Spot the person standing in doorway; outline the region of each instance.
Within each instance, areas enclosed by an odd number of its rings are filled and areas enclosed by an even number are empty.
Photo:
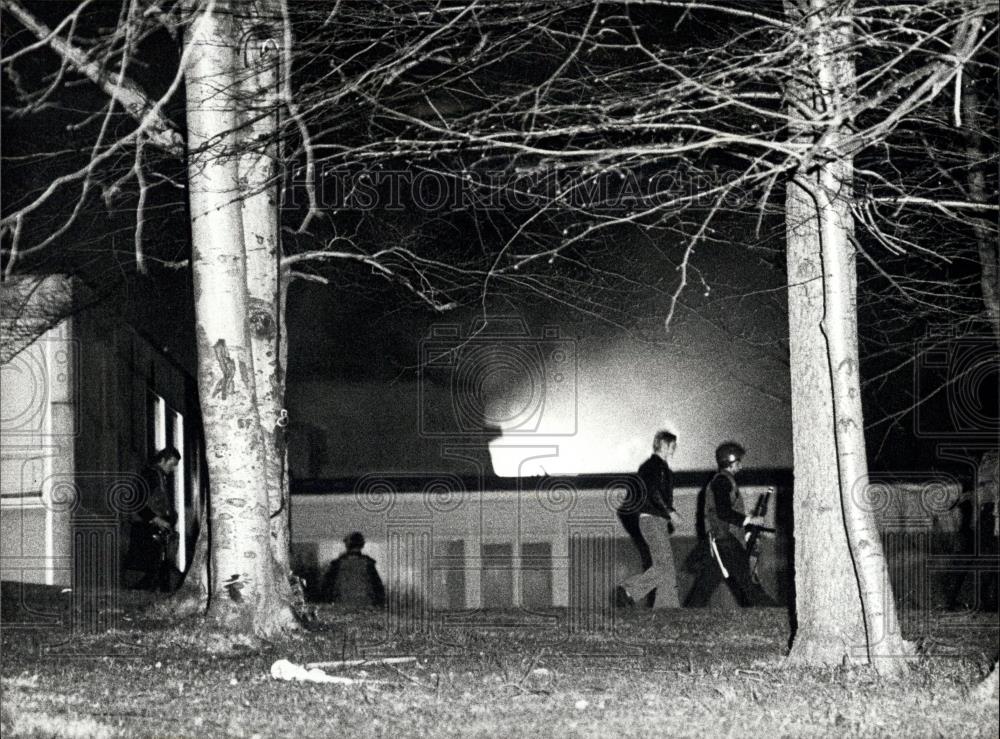
[[[676,513],[673,507],[673,475],[668,463],[676,450],[677,436],[670,431],[660,430],[654,434],[652,455],[640,466],[635,485],[631,486],[618,511],[619,519],[637,547],[642,561],[643,571],[626,579],[618,588],[616,594],[618,601],[633,605],[655,589],[654,609],[680,607],[671,539],[674,529],[671,516]]]
[[[740,444],[731,441],[721,444],[716,451],[717,471],[710,480],[699,499],[697,527],[702,538],[698,545],[706,549],[695,583],[684,605],[690,607],[706,607],[720,582],[725,581],[739,605],[744,607],[752,604],[754,590],[744,536],[745,527],[765,527],[764,517],[745,515],[736,476],[742,468],[742,460],[746,452]]]
[[[176,569],[173,561],[177,551],[178,535],[174,528],[177,518],[173,505],[173,499],[169,486],[169,477],[177,467],[181,456],[176,448],[169,447],[159,450],[141,473],[143,505],[130,516],[129,550],[126,567],[145,573],[135,588],[170,592],[172,588],[172,576]]]

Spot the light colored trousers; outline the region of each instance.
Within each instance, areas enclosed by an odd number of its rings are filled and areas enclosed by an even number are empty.
[[[654,609],[669,608],[680,608],[675,566],[667,520],[661,517],[641,513],[639,520],[639,529],[649,548],[652,564],[650,568],[625,580],[623,585],[636,604],[651,591],[656,590]]]

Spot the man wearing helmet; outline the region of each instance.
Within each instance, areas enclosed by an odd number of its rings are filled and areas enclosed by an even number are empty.
[[[670,539],[673,529],[671,514],[675,512],[673,508],[673,477],[668,462],[676,450],[677,435],[663,429],[654,435],[652,455],[640,466],[635,485],[631,486],[618,511],[619,518],[638,549],[642,560],[643,571],[627,579],[617,590],[617,600],[633,605],[655,589],[654,609],[680,607],[677,587],[676,574]]]
[[[746,516],[735,476],[741,469],[745,449],[736,442],[729,441],[722,444],[716,450],[717,472],[699,496],[697,527],[702,547],[707,546],[709,557],[703,558],[700,572],[693,588],[685,602],[685,606],[698,607],[707,606],[715,590],[722,581],[726,582],[740,606],[751,605],[753,587],[743,533],[746,526],[765,526],[764,517]]]

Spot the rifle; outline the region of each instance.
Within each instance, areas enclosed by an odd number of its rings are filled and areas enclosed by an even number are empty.
[[[746,549],[749,561],[751,580],[754,584],[759,584],[759,579],[757,575],[757,568],[760,556],[759,541],[761,533],[766,532],[774,533],[775,529],[769,527],[755,526],[750,526],[746,536]],[[769,488],[766,492],[759,496],[751,515],[755,517],[766,516],[770,498],[775,488]]]

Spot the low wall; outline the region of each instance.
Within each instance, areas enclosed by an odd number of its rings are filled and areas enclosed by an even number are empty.
[[[615,515],[628,475],[507,479],[482,482],[444,474],[411,478],[374,473],[356,480],[298,481],[291,507],[294,566],[306,579],[312,595],[330,561],[343,551],[342,539],[352,531],[362,531],[368,542],[365,552],[374,557],[387,588],[415,592],[435,608],[567,606],[585,589],[595,601],[610,598],[614,585],[640,568],[639,557]],[[923,607],[943,603],[951,580],[962,568],[983,570],[983,563],[956,560],[960,515],[955,505],[963,491],[959,482],[943,477],[925,480],[874,479],[870,487],[854,496],[855,504],[871,509],[882,529],[892,586],[901,604]],[[742,484],[746,508],[753,508],[760,494],[772,486],[776,491],[768,511],[768,522],[777,532],[762,539],[758,573],[765,590],[779,603],[789,603],[793,593],[791,475],[787,470],[753,471]],[[710,472],[678,472],[675,491],[676,531],[672,541],[682,598],[693,580],[682,564],[696,543],[695,520],[697,494]],[[716,604],[733,606],[724,588]]]
[[[579,591],[586,590],[596,599],[610,600],[614,585],[641,568],[638,555],[615,515],[628,477],[611,475],[582,478],[534,478],[476,485],[448,475],[402,480],[372,474],[350,483],[307,483],[293,496],[291,505],[293,558],[296,569],[314,587],[331,560],[343,551],[342,539],[351,531],[362,531],[368,542],[364,551],[376,559],[387,588],[415,589],[436,608],[567,606]],[[696,542],[695,513],[700,482],[675,487],[676,529],[673,545],[682,597],[691,586],[691,577],[681,565]],[[783,598],[787,591],[786,545],[781,534],[785,494],[781,493],[769,508],[769,523],[780,532],[763,543],[759,573],[766,588],[776,597]],[[768,486],[765,479],[756,479],[742,489],[749,508]],[[680,482],[706,479],[707,473],[687,473]]]

